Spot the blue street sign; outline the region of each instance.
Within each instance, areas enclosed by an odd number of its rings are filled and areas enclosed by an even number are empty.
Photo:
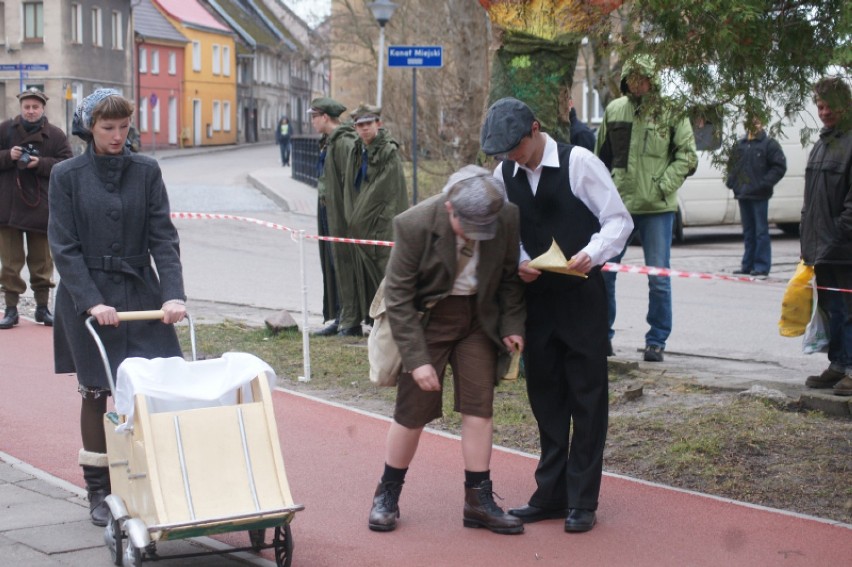
[[[156,107],[158,100],[156,93],[152,93],[150,96],[150,104],[152,108]]]
[[[442,46],[388,46],[388,67],[406,67],[421,68],[425,67],[436,68],[442,67],[442,59],[443,51]]]
[[[49,64],[0,64],[0,71],[49,71]]]

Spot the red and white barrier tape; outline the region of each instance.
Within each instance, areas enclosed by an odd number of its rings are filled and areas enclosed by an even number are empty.
[[[771,284],[786,283],[786,281],[777,279],[759,279],[749,276],[738,276],[700,272],[690,272],[650,266],[635,266],[613,263],[607,263],[601,267],[603,271],[644,275],[711,280],[717,280]],[[232,220],[254,224],[272,229],[290,232],[294,236],[299,235],[299,230],[275,223],[253,218],[227,214],[182,212],[176,212],[171,214],[172,219],[205,220]],[[304,234],[305,239],[342,243],[381,246],[393,246],[393,242],[389,241],[347,238]],[[851,289],[817,287],[822,290],[852,293]]]

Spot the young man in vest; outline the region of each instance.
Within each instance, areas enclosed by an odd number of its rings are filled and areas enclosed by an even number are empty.
[[[527,505],[508,511],[527,523],[563,517],[566,532],[585,532],[595,526],[608,421],[607,337],[608,317],[606,293],[600,266],[623,248],[634,226],[603,163],[585,148],[558,143],[542,130],[531,109],[520,100],[503,97],[489,108],[481,133],[482,151],[503,161],[493,174],[504,181],[508,199],[519,207],[521,244],[519,275],[526,284],[527,315],[524,360],[530,404],[539,425],[541,456],[535,475],[537,486]],[[586,278],[532,269],[528,262],[548,250],[554,240],[569,259],[567,268],[586,274]]]

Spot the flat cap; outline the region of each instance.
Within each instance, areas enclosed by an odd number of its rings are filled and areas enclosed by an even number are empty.
[[[352,121],[356,124],[375,121],[381,118],[381,107],[361,103],[351,114]]]
[[[508,152],[517,146],[525,136],[531,132],[535,116],[531,109],[523,102],[515,98],[507,97],[494,102],[488,110],[481,131],[480,142],[482,151],[487,155],[494,155]]]
[[[16,95],[19,101],[22,101],[27,98],[35,98],[41,100],[45,105],[49,98],[49,97],[42,91],[35,87],[32,87]]]
[[[336,100],[326,97],[319,97],[312,100],[310,109],[308,111],[309,114],[326,114],[334,118],[340,116],[347,108]]]
[[[506,202],[504,185],[500,180],[494,177],[492,171],[475,165],[467,165],[451,175],[443,190],[447,195],[460,226],[466,237],[473,240],[489,240],[495,237],[497,229],[499,214]]]

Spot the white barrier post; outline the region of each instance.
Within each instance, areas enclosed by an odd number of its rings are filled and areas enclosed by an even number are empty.
[[[303,369],[304,375],[298,377],[298,381],[303,382],[309,382],[311,378],[310,351],[309,340],[308,317],[308,293],[306,273],[305,250],[305,230],[299,230],[299,240],[300,266],[302,289],[302,327],[303,349]]]

